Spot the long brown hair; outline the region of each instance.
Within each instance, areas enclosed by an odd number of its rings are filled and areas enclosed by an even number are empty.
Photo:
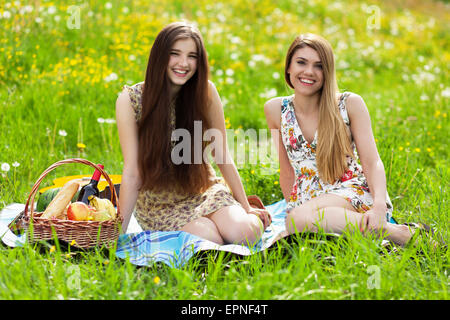
[[[142,99],[142,113],[138,123],[138,134],[139,144],[138,163],[142,183],[141,190],[173,189],[191,193],[198,193],[210,186],[211,174],[209,165],[202,160],[202,164],[194,164],[194,155],[191,151],[191,164],[184,163],[176,165],[171,159],[171,143],[172,131],[170,127],[171,102],[175,104],[175,116],[176,120],[175,129],[182,128],[187,129],[191,135],[191,150],[194,150],[194,121],[201,121],[203,131],[210,127],[206,114],[208,103],[208,78],[209,70],[206,50],[200,33],[197,28],[187,23],[181,22],[174,22],[163,28],[157,36],[151,49],[147,67]],[[167,74],[167,68],[169,61],[169,54],[176,40],[192,38],[197,48],[197,68],[195,74],[180,88],[174,101],[170,101],[170,91],[171,83]],[[202,152],[206,146],[202,142]]]
[[[317,35],[311,34],[304,34],[295,38],[288,50],[285,63],[285,80],[290,87],[294,88],[290,80],[288,72],[292,57],[297,50],[306,46],[309,46],[317,52],[322,63],[324,78],[323,86],[320,93],[319,106],[318,143],[316,153],[316,157],[317,165],[320,177],[325,181],[329,183],[333,183],[341,177],[348,168],[347,160],[347,156],[353,157],[350,141],[346,126],[340,113],[338,106],[338,87],[336,78],[334,58],[332,48],[327,40]]]

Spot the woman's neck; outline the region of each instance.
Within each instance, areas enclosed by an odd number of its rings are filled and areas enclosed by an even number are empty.
[[[170,95],[170,101],[176,100],[175,99],[179,92],[181,88],[181,86],[173,85],[171,85],[169,89]]]
[[[294,93],[294,108],[297,113],[304,114],[310,114],[316,112],[317,112],[319,105],[320,96],[321,95],[317,94],[311,96],[307,96]]]

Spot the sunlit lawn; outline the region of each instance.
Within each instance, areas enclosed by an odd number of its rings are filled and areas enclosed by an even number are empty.
[[[399,222],[420,221],[433,225],[448,242],[448,121],[450,86],[448,79],[449,55],[449,7],[438,1],[389,1],[372,1],[366,4],[356,1],[214,1],[74,1],[71,7],[64,1],[42,1],[38,6],[19,1],[1,3],[0,10],[0,209],[12,202],[25,203],[34,182],[49,165],[64,158],[82,157],[104,165],[107,173],[121,174],[122,160],[115,122],[115,100],[123,85],[143,81],[149,52],[157,32],[169,22],[185,19],[196,23],[203,35],[209,56],[211,79],[216,85],[223,101],[227,128],[237,135],[245,135],[246,130],[266,128],[263,110],[264,101],[274,96],[292,94],[284,81],[284,60],[287,49],[296,35],[303,32],[319,33],[332,42],[336,56],[340,91],[353,91],[363,97],[369,109],[378,149],[385,166],[389,192],[395,208],[394,215]],[[115,258],[114,251],[89,251],[68,254],[66,250],[49,251],[46,246],[11,249],[0,245],[0,299],[69,299],[449,299],[448,251],[433,251],[429,245],[390,252],[379,247],[379,240],[355,237],[337,242],[312,242],[303,238],[291,245],[285,244],[267,252],[240,259],[225,254],[211,255],[201,260],[195,259],[180,270],[157,265],[138,269],[126,261]],[[283,198],[278,183],[277,156],[273,154],[256,162],[237,163],[248,194],[258,194],[267,205]],[[47,185],[58,176],[92,173],[91,169],[78,165],[59,167],[47,177]],[[79,286],[72,290],[67,285],[67,279],[74,271],[80,270]],[[376,288],[370,286],[371,269],[380,273]],[[249,145],[249,154],[258,152]]]

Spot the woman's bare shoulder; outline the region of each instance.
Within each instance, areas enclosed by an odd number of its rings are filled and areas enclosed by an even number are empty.
[[[283,97],[276,97],[267,101],[264,105],[264,111],[269,127],[279,127],[280,123],[281,109],[281,104]]]

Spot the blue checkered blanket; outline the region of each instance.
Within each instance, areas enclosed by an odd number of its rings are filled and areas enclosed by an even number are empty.
[[[193,255],[200,251],[209,250],[215,250],[226,251],[242,255],[250,255],[264,250],[272,245],[278,234],[285,230],[286,202],[283,200],[266,207],[272,217],[272,224],[267,228],[262,237],[254,246],[250,247],[235,244],[221,245],[212,242],[182,231],[151,231],[133,232],[122,235],[119,238],[116,254],[121,258],[128,259],[131,263],[141,266],[147,266],[155,262],[162,262],[172,267],[179,268],[186,264]]]

